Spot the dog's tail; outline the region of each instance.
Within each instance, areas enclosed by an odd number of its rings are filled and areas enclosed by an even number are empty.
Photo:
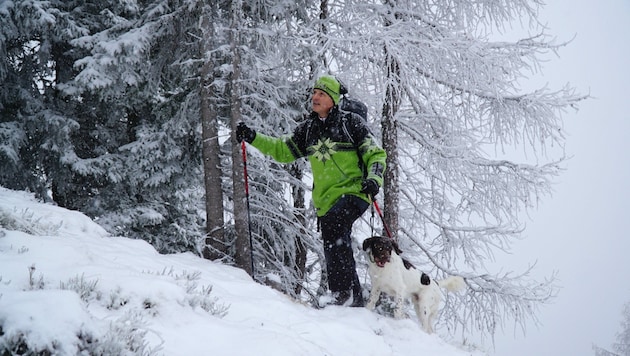
[[[464,289],[466,285],[464,279],[460,276],[450,276],[446,278],[437,282],[440,287],[445,289],[450,292],[456,292],[460,291]]]

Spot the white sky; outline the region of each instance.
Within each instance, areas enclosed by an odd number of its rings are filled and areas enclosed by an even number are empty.
[[[540,327],[529,326],[526,336],[507,330],[505,336],[497,338],[496,355],[524,356],[567,355],[594,355],[592,344],[610,349],[621,326],[622,305],[630,300],[630,217],[630,162],[628,138],[630,130],[630,0],[587,1],[553,0],[544,8],[540,18],[549,25],[550,33],[565,41],[576,35],[575,40],[544,66],[544,80],[557,89],[568,82],[582,93],[589,93],[594,97],[581,104],[578,112],[569,111],[564,116],[567,133],[567,154],[573,157],[566,166],[567,170],[559,177],[553,196],[541,202],[539,210],[533,213],[524,234],[527,238],[518,244],[510,260],[523,264],[538,260],[537,270],[542,278],[557,270],[561,288],[558,297],[552,305],[542,308],[539,317]]]

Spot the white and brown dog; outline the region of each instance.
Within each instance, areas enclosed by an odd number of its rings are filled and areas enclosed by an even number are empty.
[[[440,287],[450,291],[459,291],[465,288],[465,282],[461,276],[452,276],[440,281],[433,280],[426,274],[418,270],[410,263],[398,255],[402,252],[395,241],[391,239],[377,236],[366,239],[363,243],[363,250],[367,252],[369,263],[368,272],[371,279],[372,287],[366,307],[373,311],[381,293],[384,292],[394,297],[395,301],[394,317],[398,319],[403,318],[403,299],[410,299],[424,331],[428,333],[433,333],[433,324],[442,299]]]

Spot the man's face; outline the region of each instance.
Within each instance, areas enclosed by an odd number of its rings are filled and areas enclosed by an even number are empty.
[[[312,99],[312,110],[317,113],[318,113],[319,117],[326,117],[334,105],[332,98],[328,94],[323,91],[319,89],[314,89]]]

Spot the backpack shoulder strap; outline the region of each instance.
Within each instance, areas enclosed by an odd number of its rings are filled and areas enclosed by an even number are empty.
[[[342,122],[342,128],[344,132],[354,146],[358,148],[357,145],[357,144],[354,139],[347,127],[347,120],[348,122],[347,114],[343,113],[340,113]]]

